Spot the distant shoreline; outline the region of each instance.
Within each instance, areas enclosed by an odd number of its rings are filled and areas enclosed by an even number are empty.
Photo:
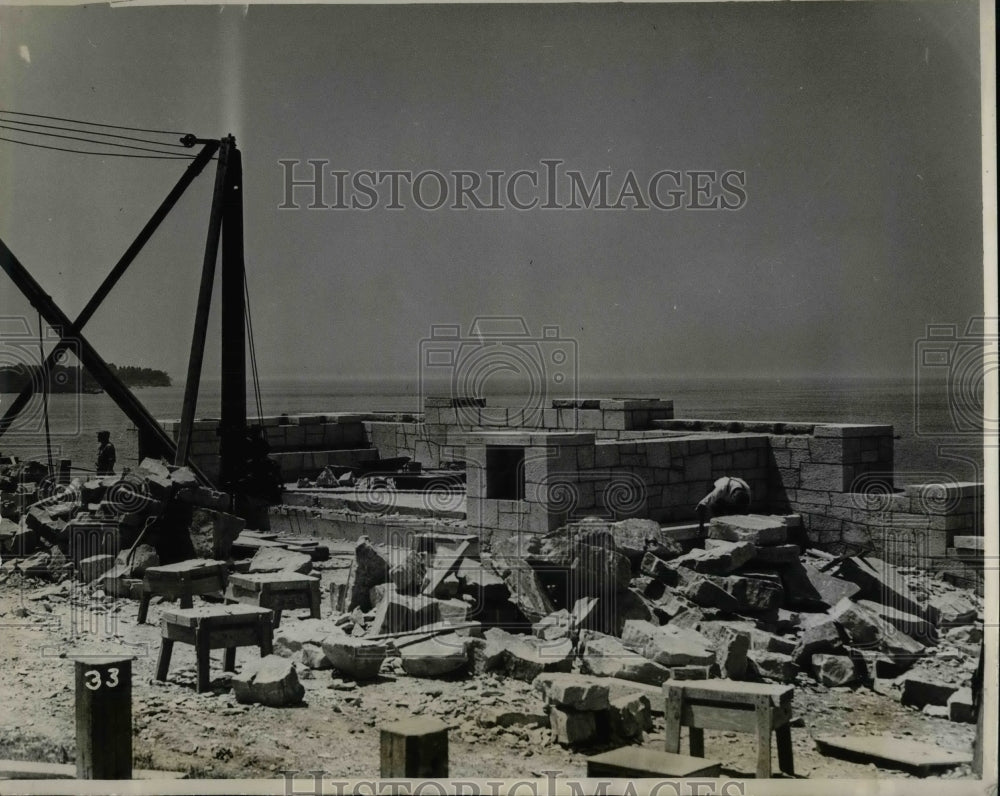
[[[76,366],[55,365],[47,379],[47,387],[49,393],[73,394],[102,392],[103,388],[84,368]],[[119,366],[109,363],[109,368],[124,385],[131,388],[150,387],[172,387],[171,377],[164,371],[150,368],[129,365]],[[37,364],[18,364],[20,365],[0,367],[0,393],[18,394],[30,383],[37,391],[42,383],[42,367]]]

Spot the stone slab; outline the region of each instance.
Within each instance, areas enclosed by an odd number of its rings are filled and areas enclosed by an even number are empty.
[[[925,774],[936,768],[947,768],[973,762],[971,753],[910,740],[903,740],[887,736],[837,735],[822,735],[814,739],[821,753],[833,756],[858,758],[888,767],[910,769]]]
[[[698,757],[671,753],[643,747],[626,746],[587,758],[587,776],[678,778],[699,776],[714,777],[719,775],[722,762]]]

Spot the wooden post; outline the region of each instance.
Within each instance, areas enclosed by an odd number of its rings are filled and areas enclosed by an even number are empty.
[[[425,778],[448,778],[448,726],[433,718],[415,717],[384,726],[380,731],[380,775],[384,778],[420,777]]]
[[[89,656],[75,659],[76,735],[77,748],[76,761],[77,778],[82,779],[116,780],[132,778],[132,750],[131,657],[105,657]]]

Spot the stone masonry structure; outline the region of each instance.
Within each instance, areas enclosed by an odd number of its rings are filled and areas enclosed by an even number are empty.
[[[665,524],[693,522],[695,504],[721,475],[739,476],[751,484],[753,513],[800,514],[808,543],[831,550],[849,552],[872,551],[894,562],[955,571],[957,580],[972,586],[982,573],[983,484],[948,482],[893,488],[893,427],[886,425],[675,419],[672,401],[657,399],[585,399],[552,401],[550,408],[529,410],[488,406],[483,398],[426,397],[423,414],[373,412],[285,415],[263,419],[269,443],[286,481],[314,476],[326,464],[345,466],[405,456],[432,468],[462,461],[467,473],[467,528],[487,540],[496,534],[545,533],[587,515],[617,520],[633,517],[650,518]],[[191,450],[208,474],[217,470],[217,421],[197,420]],[[164,424],[176,436],[179,423]]]

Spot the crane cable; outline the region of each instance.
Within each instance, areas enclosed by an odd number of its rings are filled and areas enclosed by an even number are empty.
[[[245,264],[243,270],[243,279],[245,303],[245,322],[247,334],[248,349],[250,358],[255,404],[257,410],[258,420],[263,438],[267,440],[267,432],[263,420],[262,400],[258,366],[253,331],[249,291],[246,276]]]
[[[48,470],[50,477],[55,476],[53,462],[51,442],[48,402],[48,380],[45,376],[44,365],[41,369],[42,382],[41,387],[43,406],[43,412],[45,428]],[[39,362],[45,362],[45,355],[43,343],[42,320],[41,313],[38,313],[38,326]]]

